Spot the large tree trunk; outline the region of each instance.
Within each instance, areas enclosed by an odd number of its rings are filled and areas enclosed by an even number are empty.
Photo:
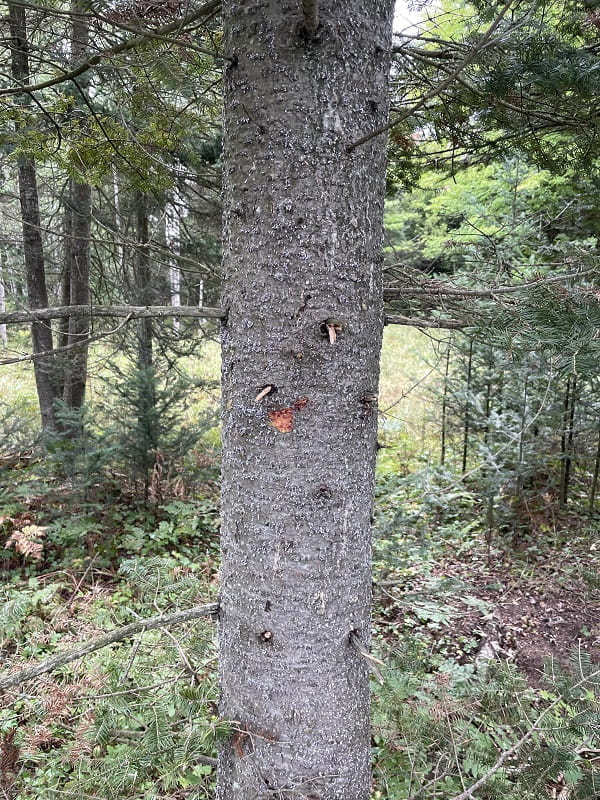
[[[368,660],[371,588],[370,531],[376,442],[378,367],[382,329],[381,254],[386,137],[379,135],[353,151],[347,145],[386,122],[392,1],[324,0],[318,7],[318,31],[311,37],[314,15],[304,23],[301,0],[249,4],[241,0],[224,2],[227,56],[233,60],[226,72],[224,176],[225,186],[224,303],[229,315],[223,330],[223,514],[220,631],[221,715],[232,721],[234,732],[221,751],[218,799],[306,797],[322,800],[365,800],[370,793]]]
[[[29,309],[48,308],[48,297],[46,283],[44,255],[41,231],[38,188],[35,164],[31,158],[21,155],[18,161],[18,180],[23,232],[23,244]],[[45,322],[34,322],[31,327],[33,353],[37,356],[34,361],[35,380],[43,430],[50,430],[56,427],[54,403],[57,398],[57,378],[53,347],[52,329]],[[11,43],[11,73],[16,83],[27,83],[29,79],[29,65],[26,20],[24,7],[15,2],[8,2]]]

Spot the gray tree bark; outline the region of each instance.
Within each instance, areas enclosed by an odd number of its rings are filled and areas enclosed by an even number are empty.
[[[168,270],[171,305],[176,308],[181,307],[181,271],[179,263],[179,257],[181,253],[181,217],[186,215],[186,210],[179,191],[175,188],[172,198],[167,203],[165,209],[165,242],[170,253]],[[176,316],[173,320],[173,331],[178,336],[180,329],[180,320]]]
[[[4,313],[6,309],[5,300],[5,288],[2,269],[2,263],[0,263],[0,315]],[[5,323],[0,323],[0,342],[5,349],[8,343],[7,332],[7,328]]]
[[[227,0],[224,4],[226,53],[233,61],[226,71],[224,132],[225,233],[223,305],[228,314],[223,330],[223,498],[220,632],[221,714],[232,721],[233,733],[221,751],[218,800],[250,800],[254,798],[318,798],[322,800],[366,800],[370,793],[370,750],[368,664],[363,654],[369,644],[371,587],[370,532],[376,443],[378,367],[383,324],[381,262],[386,137],[378,136],[350,152],[347,145],[386,124],[392,0],[320,1],[317,32],[307,36],[301,0],[273,0],[257,3]]]
[[[135,199],[136,227],[136,247],[133,262],[133,276],[136,301],[143,305],[148,305],[153,295],[151,283],[151,277],[149,247],[149,225],[147,196],[142,192],[136,190]],[[148,370],[153,365],[153,326],[151,317],[141,317],[138,323],[137,338],[137,358],[138,370]]]
[[[36,168],[31,157],[20,155],[18,162],[18,182],[23,231],[23,243],[28,301],[30,309],[47,308],[48,302],[43,245],[42,241]],[[48,354],[35,360],[34,365],[36,386],[43,430],[56,428],[54,402],[57,398],[57,376],[53,348],[52,329],[45,323],[37,321],[32,323],[32,336],[33,352]],[[26,19],[24,7],[15,2],[8,2],[11,45],[11,74],[17,84],[26,84],[29,79],[29,64]]]
[[[68,263],[65,267],[69,277],[69,305],[87,305],[90,301],[90,238],[92,203],[92,185],[79,180],[71,179],[67,212],[70,216],[70,232],[71,236],[67,250]],[[68,323],[67,346],[79,345],[68,358],[63,393],[63,400],[70,408],[81,408],[85,399],[87,374],[88,352],[89,318],[85,317],[70,317]],[[80,62],[87,53],[89,41],[89,18],[85,12],[86,7],[82,0],[72,0],[71,43],[71,60],[73,64]],[[86,76],[82,76],[78,81],[75,107],[79,113],[83,113],[87,83]]]
[[[69,250],[69,304],[76,306],[87,305],[90,301],[89,281],[90,271],[90,239],[92,191],[90,185],[72,180],[70,189],[69,210],[71,217],[71,240]],[[89,317],[69,317],[67,346],[79,345],[69,358],[65,376],[63,399],[70,408],[81,408],[85,399],[88,353],[89,321]]]

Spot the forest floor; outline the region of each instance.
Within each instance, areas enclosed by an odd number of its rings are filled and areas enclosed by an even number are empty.
[[[600,648],[600,521],[574,499],[566,511],[547,510],[519,516],[510,497],[498,499],[498,524],[486,532],[485,493],[475,479],[467,483],[455,463],[453,472],[435,463],[437,423],[427,417],[435,403],[435,382],[429,373],[439,357],[438,341],[395,330],[387,334],[388,358],[382,369],[382,405],[374,546],[373,726],[374,800],[445,800],[457,796],[527,733],[538,714],[551,712],[557,749],[549,749],[550,728],[523,753],[518,771],[497,772],[484,799],[543,800],[557,786],[574,791],[573,800],[593,798],[600,781],[596,720],[600,719],[596,670]],[[209,427],[196,448],[187,452],[181,481],[161,472],[151,477],[151,498],[141,499],[140,484],[125,476],[122,463],[66,480],[70,451],[0,448],[0,671],[16,671],[144,618],[213,601],[218,597],[219,484],[218,432]],[[215,759],[219,738],[230,731],[218,714],[214,623],[195,620],[167,631],[151,631],[123,640],[4,694],[0,707],[0,793],[15,800],[98,797],[99,782],[109,800],[214,798]],[[572,697],[562,680],[553,681],[553,665],[569,672],[578,690]],[[31,390],[18,385],[20,407],[33,409]],[[187,410],[195,425],[205,406]],[[400,381],[397,353],[407,354]],[[527,771],[539,767],[539,785]]]
[[[485,765],[497,759],[498,737],[508,735],[506,746],[523,735],[528,718],[557,696],[548,681],[549,662],[585,678],[598,657],[600,634],[600,555],[595,521],[573,512],[530,529],[518,539],[499,533],[488,543],[474,508],[468,522],[459,511],[445,526],[443,518],[431,522],[428,536],[407,536],[401,519],[386,532],[382,526],[388,513],[397,514],[400,500],[391,487],[406,489],[405,478],[394,473],[390,487],[380,475],[378,522],[384,545],[375,541],[374,626],[373,655],[382,668],[375,670],[373,728],[375,779],[373,798],[396,800],[412,797],[415,787],[429,784],[436,763],[447,764],[444,794],[424,793],[424,798],[455,797],[465,776],[474,781]],[[5,503],[0,519],[4,587],[0,583],[0,658],[15,671],[141,618],[215,600],[218,594],[218,486],[215,480],[202,482],[201,497],[163,499],[161,505],[146,504],[124,495],[77,504],[66,490],[60,491],[35,477],[35,465],[27,461],[18,469],[5,468],[4,475],[14,479],[12,500]],[[148,632],[37,680],[35,687],[9,693],[0,721],[9,732],[18,718],[19,757],[0,733],[0,755],[15,753],[14,763],[0,775],[0,789],[20,785],[16,800],[49,797],[49,785],[59,785],[65,796],[93,796],[96,780],[123,780],[120,771],[135,760],[138,778],[122,795],[117,784],[109,798],[212,798],[215,754],[223,724],[216,715],[215,634],[211,622],[178,627],[166,635]],[[516,669],[514,680],[526,679],[526,685],[498,689],[491,712],[477,699],[483,666],[492,663]],[[178,763],[177,739],[168,730],[187,730],[195,748]],[[440,713],[451,736],[462,736],[459,753],[437,737]],[[416,645],[421,659],[413,674],[402,665],[402,652]],[[32,551],[5,546],[16,531],[32,544]],[[430,755],[409,779],[398,779],[422,752]],[[574,776],[579,783],[596,780],[596,762]],[[476,723],[457,715],[461,705],[477,712]],[[185,678],[186,664],[194,663],[195,683],[190,689]],[[575,733],[574,759],[582,742],[594,741]],[[525,797],[522,786],[515,786],[509,800]],[[521,714],[508,722],[511,705]],[[573,704],[560,714],[580,713]],[[167,779],[178,789],[166,792]],[[546,797],[546,783],[537,796]]]
[[[562,519],[563,532],[548,542],[540,532],[538,542],[515,548],[492,548],[490,555],[476,545],[469,551],[453,552],[453,547],[447,547],[426,578],[412,575],[408,586],[389,580],[376,592],[384,615],[378,626],[388,628],[392,636],[399,632],[405,636],[421,628],[441,647],[449,647],[459,661],[497,658],[515,664],[527,677],[530,685],[538,687],[545,668],[551,661],[566,668],[581,652],[597,659],[600,653],[600,540],[597,533],[576,516]],[[427,597],[432,576],[439,581],[453,583],[457,588],[456,596],[446,595],[444,600],[452,609],[452,614],[438,630],[433,629],[427,616],[407,617],[404,595]],[[466,586],[469,598],[477,598],[480,602],[461,603],[461,593]],[[460,643],[471,640],[467,653],[461,651]]]

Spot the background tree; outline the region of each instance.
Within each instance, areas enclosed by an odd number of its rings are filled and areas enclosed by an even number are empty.
[[[31,309],[48,307],[48,295],[46,281],[46,271],[42,238],[36,165],[31,156],[21,153],[18,158],[18,185],[23,231],[23,242],[28,304]],[[32,327],[33,352],[36,356],[35,374],[42,424],[42,428],[51,430],[56,427],[54,403],[58,396],[58,377],[54,360],[52,331],[48,326],[40,322],[33,322]],[[25,8],[17,3],[9,4],[11,75],[17,85],[30,82],[29,43]],[[17,123],[18,127],[22,129],[22,123]]]
[[[169,302],[167,271],[184,267],[183,300],[198,303],[200,284],[209,288],[208,273],[220,255],[216,235],[218,213],[218,126],[214,110],[214,68],[212,60],[195,50],[191,39],[174,51],[164,42],[162,59],[143,49],[148,41],[140,35],[133,55],[116,64],[111,62],[115,38],[117,51],[127,54],[131,29],[168,28],[177,9],[158,11],[134,7],[103,13],[74,5],[65,8],[29,9],[36,34],[22,36],[22,44],[11,48],[18,81],[3,87],[5,110],[18,129],[9,144],[31,184],[31,170],[37,170],[35,190],[25,211],[35,217],[25,228],[32,243],[28,245],[29,285],[42,294],[24,303],[18,299],[19,278],[7,299],[9,308],[87,305],[93,295],[96,302],[136,302],[135,293],[126,294],[134,272],[145,302]],[[61,437],[69,435],[68,417],[82,405],[85,391],[89,322],[85,315],[69,316],[67,311],[53,331],[52,323],[34,323],[45,344],[34,347],[34,361],[41,385],[40,402],[44,409],[44,427],[59,428]],[[177,183],[182,216],[189,218],[175,246],[158,233],[165,216],[166,195]],[[102,50],[108,51],[101,76],[80,66]],[[44,83],[53,68],[60,74],[76,73],[64,80],[52,80],[37,92],[19,89],[22,84]],[[139,323],[145,330],[146,352],[151,343],[151,319]],[[145,212],[148,241],[139,245],[141,219]],[[60,398],[66,409],[57,427],[55,404]],[[152,280],[141,276],[143,261],[153,273]],[[25,11],[17,2],[14,11],[24,25]],[[9,180],[15,174],[10,153],[6,165]],[[65,220],[62,231],[52,221],[59,212]],[[197,69],[203,78],[192,83],[189,73]],[[68,52],[57,44],[65,39],[69,42]],[[103,336],[96,322],[93,338]],[[37,255],[36,268],[31,267],[34,250]],[[205,12],[209,15],[214,4],[207,3]]]

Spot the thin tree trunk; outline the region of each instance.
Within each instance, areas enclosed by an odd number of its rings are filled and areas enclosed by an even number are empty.
[[[223,490],[220,637],[221,715],[232,722],[233,733],[221,749],[217,799],[312,797],[322,800],[366,800],[370,794],[370,748],[368,658],[371,595],[370,528],[376,443],[378,367],[383,322],[381,264],[385,155],[385,136],[378,136],[349,153],[348,145],[386,122],[392,0],[321,1],[317,39],[307,40],[300,2],[261,3],[227,0],[223,4],[227,54],[233,59],[225,77],[225,225],[223,302],[229,314],[223,329]]]
[[[450,344],[448,344],[446,352],[443,393],[442,401],[441,422],[441,444],[440,465],[445,466],[446,452],[447,418],[448,387],[450,360]]]
[[[126,272],[126,251],[123,244],[122,233],[121,194],[121,187],[119,183],[119,175],[117,169],[114,167],[112,175],[113,205],[114,216],[115,246],[115,256],[117,273],[119,271]]]
[[[198,286],[198,307],[202,309],[204,302],[204,279],[201,277],[199,277]],[[206,318],[202,317],[199,320],[199,325],[201,331],[203,326],[206,321]]]
[[[172,199],[167,204],[165,212],[165,236],[166,244],[170,254],[169,261],[169,282],[171,305],[176,308],[181,307],[181,272],[178,259],[181,252],[181,223],[180,219],[183,209],[179,194],[176,190]],[[180,322],[179,318],[173,318],[173,331],[178,336],[180,329]]]
[[[595,508],[595,501],[597,490],[598,480],[600,473],[600,417],[598,422],[597,445],[591,489],[589,502],[590,512],[594,512]]]
[[[492,549],[494,526],[494,510],[495,494],[490,487],[487,500],[486,521],[486,553],[488,566],[491,566],[492,562]]]
[[[488,373],[486,383],[485,408],[485,414],[484,443],[487,449],[489,444],[490,432],[491,403],[492,395],[492,372],[494,364],[493,361],[493,353],[491,348],[488,353]]]
[[[572,459],[574,428],[574,420],[576,400],[575,398],[576,388],[576,377],[568,376],[564,402],[563,423],[563,428],[561,436],[561,469],[560,492],[559,504],[561,508],[565,508],[567,504],[572,464]]]
[[[3,276],[2,266],[0,263],[0,315],[6,311],[5,290],[5,286]],[[7,332],[7,327],[5,323],[0,323],[0,341],[5,349],[8,343]]]
[[[574,437],[575,429],[574,424],[577,401],[577,378],[575,374],[572,379],[571,403],[569,417],[569,426],[567,440],[568,447],[565,480],[565,505],[567,501],[574,459]]]
[[[492,547],[494,527],[494,520],[495,516],[494,512],[495,492],[493,481],[493,473],[489,472],[487,466],[483,466],[481,472],[483,484],[488,480],[487,492],[488,496],[487,500],[486,523],[486,542],[487,560],[488,566],[491,566],[492,560]],[[493,353],[491,347],[488,351],[488,372],[486,380],[485,409],[484,443],[486,456],[488,458],[490,443],[490,424],[492,392],[492,372],[494,364]]]
[[[65,191],[67,196],[63,200],[64,207],[63,212],[63,268],[61,278],[61,305],[67,308],[71,303],[70,299],[71,289],[71,260],[72,262],[71,250],[73,234],[72,217],[72,209],[69,196],[70,180],[69,180]],[[59,319],[57,338],[57,345],[59,349],[67,347],[68,343],[69,325],[69,317],[66,316]],[[63,358],[60,354],[58,358]],[[63,392],[64,390],[64,380],[63,382]]]
[[[468,449],[470,430],[470,398],[472,378],[472,367],[473,345],[473,341],[471,338],[469,346],[467,372],[466,395],[464,411],[463,441],[462,456],[462,463],[461,467],[463,475],[465,474],[467,469]]]
[[[134,281],[136,297],[136,302],[143,306],[150,306],[152,297],[149,251],[149,227],[147,201],[145,194],[137,191],[135,200],[136,204],[136,234],[137,244],[134,257]],[[151,367],[153,362],[153,324],[151,318],[141,318],[138,323],[138,368],[143,369]]]
[[[141,470],[144,490],[144,500],[148,500],[151,477],[151,472],[156,454],[157,441],[155,412],[156,402],[156,385],[153,367],[153,323],[151,318],[140,318],[137,324],[137,402],[138,430],[143,438],[144,456],[138,466]],[[149,246],[149,225],[147,196],[141,192],[137,192],[135,197],[136,205],[136,234],[137,244],[134,256],[134,278],[136,301],[143,305],[149,305],[152,297]]]
[[[20,155],[18,162],[18,183],[23,232],[23,243],[29,309],[46,308],[48,304],[43,246],[41,234],[38,187],[35,164],[29,156]],[[34,360],[36,386],[43,430],[52,430],[56,428],[54,403],[57,398],[57,379],[51,327],[44,322],[34,322],[31,327],[33,352],[49,354]],[[8,1],[11,44],[11,70],[13,79],[18,83],[27,83],[29,79],[29,68],[26,17],[24,7],[15,2]]]
[[[85,305],[90,303],[89,281],[90,277],[90,242],[92,199],[91,185],[79,180],[71,179],[70,187],[71,240],[69,250],[70,257],[68,267],[70,282],[69,305]],[[67,406],[76,409],[81,408],[85,400],[88,354],[89,318],[69,318],[68,333],[68,346],[80,345],[69,354],[68,369],[64,386],[63,399]],[[82,0],[72,0],[71,48],[71,61],[78,62],[87,54],[89,39],[89,16],[85,13],[86,7]],[[87,84],[86,76],[79,78],[77,104],[83,109]]]
[[[563,404],[562,420],[560,446],[560,472],[559,495],[559,507],[562,508],[564,504],[565,471],[565,467],[567,444],[567,423],[568,411],[570,400],[570,376],[567,380]]]
[[[72,181],[71,186],[72,218],[72,232],[70,274],[70,295],[69,304],[74,306],[87,305],[90,301],[89,281],[90,259],[90,237],[92,192],[90,184]],[[85,400],[88,354],[89,317],[69,317],[68,346],[79,345],[70,356],[68,373],[65,381],[63,399],[68,406],[75,409],[81,408]]]
[[[524,477],[523,473],[525,450],[525,439],[529,397],[529,372],[525,377],[521,415],[519,437],[516,483],[517,487],[517,496],[520,505],[523,501]]]

